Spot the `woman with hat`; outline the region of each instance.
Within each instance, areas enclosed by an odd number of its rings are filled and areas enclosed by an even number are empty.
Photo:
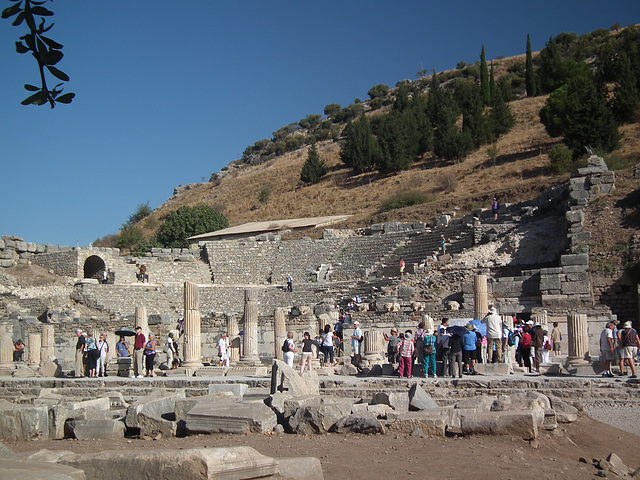
[[[398,345],[400,340],[398,336],[398,331],[396,327],[392,327],[390,331],[390,336],[383,332],[383,336],[385,341],[389,342],[387,350],[388,360],[390,364],[395,365],[398,361]]]
[[[423,361],[425,376],[433,375],[433,378],[437,378],[436,369],[436,347],[437,339],[432,329],[425,329],[425,335],[423,341]]]
[[[636,330],[632,328],[631,321],[624,322],[624,328],[620,333],[621,347],[620,352],[621,356],[620,361],[620,374],[622,377],[624,370],[624,364],[629,365],[632,373],[631,378],[637,378],[636,371],[634,363],[634,359],[637,354],[640,343],[640,339]]]
[[[398,353],[400,358],[398,371],[399,373],[399,377],[402,378],[405,370],[407,374],[407,378],[412,378],[412,372],[413,354],[415,350],[415,346],[413,342],[413,337],[411,333],[405,332],[398,346]]]
[[[462,354],[465,374],[475,375],[475,363],[477,359],[477,336],[475,330],[475,326],[468,322],[465,326],[467,333],[462,338],[463,346],[463,350]]]

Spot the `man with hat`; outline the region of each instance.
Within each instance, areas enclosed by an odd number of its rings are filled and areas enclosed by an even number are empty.
[[[409,332],[405,332],[398,346],[398,353],[400,357],[398,371],[400,379],[403,377],[403,374],[406,370],[407,378],[412,378],[412,372],[413,354],[415,350],[415,346],[413,342],[413,335]]]
[[[351,343],[353,355],[353,364],[357,367],[359,367],[361,362],[361,345],[364,338],[361,330],[359,321],[355,320],[353,324],[355,328],[353,333],[351,337]]]
[[[638,348],[640,345],[640,339],[636,330],[632,328],[632,324],[630,321],[626,321],[620,334],[620,340],[621,344],[620,353],[620,375],[624,375],[624,364],[629,365],[632,373],[630,378],[637,378],[634,360],[638,352]]]
[[[488,314],[480,321],[487,325],[487,351],[491,363],[498,363],[502,358],[502,320],[495,307],[490,307]],[[495,346],[495,355],[494,352],[494,344]]]

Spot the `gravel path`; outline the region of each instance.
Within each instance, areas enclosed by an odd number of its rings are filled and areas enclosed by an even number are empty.
[[[584,412],[591,418],[640,437],[640,405],[631,403],[607,404],[601,402],[597,402],[592,404],[584,406]]]

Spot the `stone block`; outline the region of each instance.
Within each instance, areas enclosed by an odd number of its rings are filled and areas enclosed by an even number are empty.
[[[235,395],[240,397],[244,396],[248,388],[247,384],[236,383],[230,384],[232,383],[217,384],[219,383],[211,383],[208,387],[208,393],[210,394],[222,392],[231,392],[232,395]]]
[[[304,396],[294,397],[284,400],[283,405],[283,413],[286,418],[294,415],[297,410],[304,407],[311,406],[318,406],[322,404],[322,397],[319,395],[306,395]]]
[[[91,478],[107,478],[111,480],[131,480],[133,471],[136,478],[163,478],[175,480],[211,479],[218,478],[230,479],[271,477],[278,473],[277,460],[261,454],[249,447],[218,448],[168,449],[140,451],[136,450],[112,451],[104,451],[93,454],[68,455],[60,459],[60,463],[79,469],[91,472]]]
[[[385,432],[385,428],[382,422],[378,419],[376,413],[365,411],[363,412],[357,412],[341,418],[336,422],[332,428],[333,432],[340,433],[384,434]]]
[[[350,415],[351,406],[344,404],[322,404],[318,406],[307,406],[299,408],[288,420],[289,429],[294,433],[308,435],[326,433],[343,417]]]
[[[278,471],[281,477],[286,480],[323,480],[322,466],[320,460],[315,457],[280,457],[277,459],[278,465]]]
[[[27,251],[28,248],[27,243],[28,242],[21,241],[17,241],[19,242],[15,242],[15,249],[18,253],[22,253]]]
[[[127,412],[125,422],[127,427],[132,428],[142,428],[140,421],[142,412],[147,419],[147,423],[150,427],[154,418],[159,421],[163,416],[173,415],[174,419],[175,401],[185,398],[185,391],[181,390],[176,392],[159,391],[155,391],[139,399],[127,408]]]
[[[409,434],[416,429],[420,429],[425,436],[436,436],[445,437],[446,421],[445,417],[428,412],[401,412],[403,413],[390,412],[387,416],[387,420],[385,423],[385,427],[388,433],[398,433]]]
[[[546,430],[555,430],[558,425],[557,418],[554,410],[552,409],[545,410],[544,419],[541,426],[541,429]]]
[[[281,392],[285,392],[295,396],[302,395],[315,395],[319,394],[319,381],[315,372],[306,372],[302,377],[296,371],[280,360],[275,360],[272,366],[271,385],[271,393]]]
[[[577,421],[578,415],[578,410],[574,407],[563,401],[558,399],[553,399],[552,404],[552,408],[556,416],[557,422],[562,423],[571,423]]]
[[[485,364],[477,363],[474,368],[477,374],[482,375],[497,375],[505,376],[509,374],[509,365],[505,363],[489,363]]]
[[[434,408],[438,408],[439,406],[431,397],[428,393],[424,391],[418,383],[414,383],[411,387],[409,391],[409,410],[417,411]]]
[[[13,458],[8,457],[0,459],[0,479],[18,479],[41,480],[85,480],[86,476],[83,470],[64,465],[39,461],[17,461]]]
[[[591,284],[587,281],[577,282],[563,282],[561,288],[561,293],[565,295],[582,294],[587,295],[591,293],[590,285]]]
[[[568,254],[566,255],[561,255],[561,266],[574,265],[588,265],[589,261],[588,254]]]
[[[400,285],[398,288],[398,297],[405,299],[410,299],[415,293],[415,288],[405,285]]]
[[[63,377],[63,372],[62,367],[58,361],[55,357],[50,357],[43,361],[41,368],[41,372],[42,376],[47,377]]]
[[[536,439],[538,432],[538,425],[532,411],[493,411],[461,415],[460,420],[460,427],[463,435],[502,435],[517,436],[526,440]]]
[[[115,419],[87,419],[85,420],[76,420],[69,422],[69,426],[74,437],[79,440],[113,439],[123,438],[126,428],[123,421]]]
[[[541,277],[539,286],[540,290],[560,290],[561,286],[561,280],[564,279],[564,275],[546,275]]]
[[[0,440],[13,441],[28,441],[49,438],[49,424],[48,407],[44,406],[26,406],[9,404],[9,406],[3,404],[0,408]]]
[[[382,404],[387,405],[391,407],[396,411],[401,412],[407,412],[409,409],[409,394],[402,392],[379,392],[374,394],[372,399],[370,403],[371,405]]]
[[[584,212],[581,210],[571,210],[566,212],[565,217],[568,223],[571,224],[580,223],[581,225],[584,221]]]
[[[217,401],[207,398],[200,401],[187,413],[186,426],[187,431],[191,433],[235,433],[239,434],[254,433],[270,433],[277,424],[277,416],[271,409],[262,402],[232,403],[223,406]]]

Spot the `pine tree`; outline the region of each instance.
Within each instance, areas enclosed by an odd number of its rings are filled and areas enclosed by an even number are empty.
[[[529,34],[527,34],[526,56],[525,73],[525,85],[527,96],[533,97],[538,95],[536,78],[534,73],[532,55],[530,39]]]
[[[494,99],[496,88],[496,84],[495,80],[494,75],[493,61],[491,61],[490,68],[489,82],[490,100],[490,105],[492,104]]]
[[[485,54],[484,44],[482,46],[481,54],[480,58],[481,62],[480,69],[480,86],[481,90],[482,98],[484,105],[490,105],[490,95],[489,74]]]
[[[640,103],[640,94],[638,90],[638,80],[634,74],[631,62],[628,55],[624,51],[619,53],[618,62],[618,79],[617,84],[614,90],[614,97],[612,103],[612,110],[618,122],[623,123],[632,121]]]
[[[503,91],[499,88],[497,88],[492,101],[492,107],[489,115],[490,117],[490,123],[492,127],[492,131],[494,138],[496,138],[503,134],[508,133],[515,124],[515,118],[508,104],[504,100],[504,96]]]
[[[314,142],[309,149],[307,159],[304,164],[301,171],[300,178],[304,183],[317,183],[327,172],[327,168],[324,160],[320,156]]]
[[[469,132],[465,130],[461,132],[457,125],[457,119],[459,114],[452,96],[449,94],[444,94],[442,103],[439,106],[434,124],[435,128],[434,139],[434,152],[436,156],[449,160],[458,160],[464,158],[471,150],[473,146],[473,141]]]
[[[370,122],[366,116],[362,115],[356,120],[348,123],[343,132],[345,140],[340,153],[340,157],[344,164],[350,167],[357,173],[368,171],[374,166],[377,153],[377,145],[375,139],[372,134]]]

